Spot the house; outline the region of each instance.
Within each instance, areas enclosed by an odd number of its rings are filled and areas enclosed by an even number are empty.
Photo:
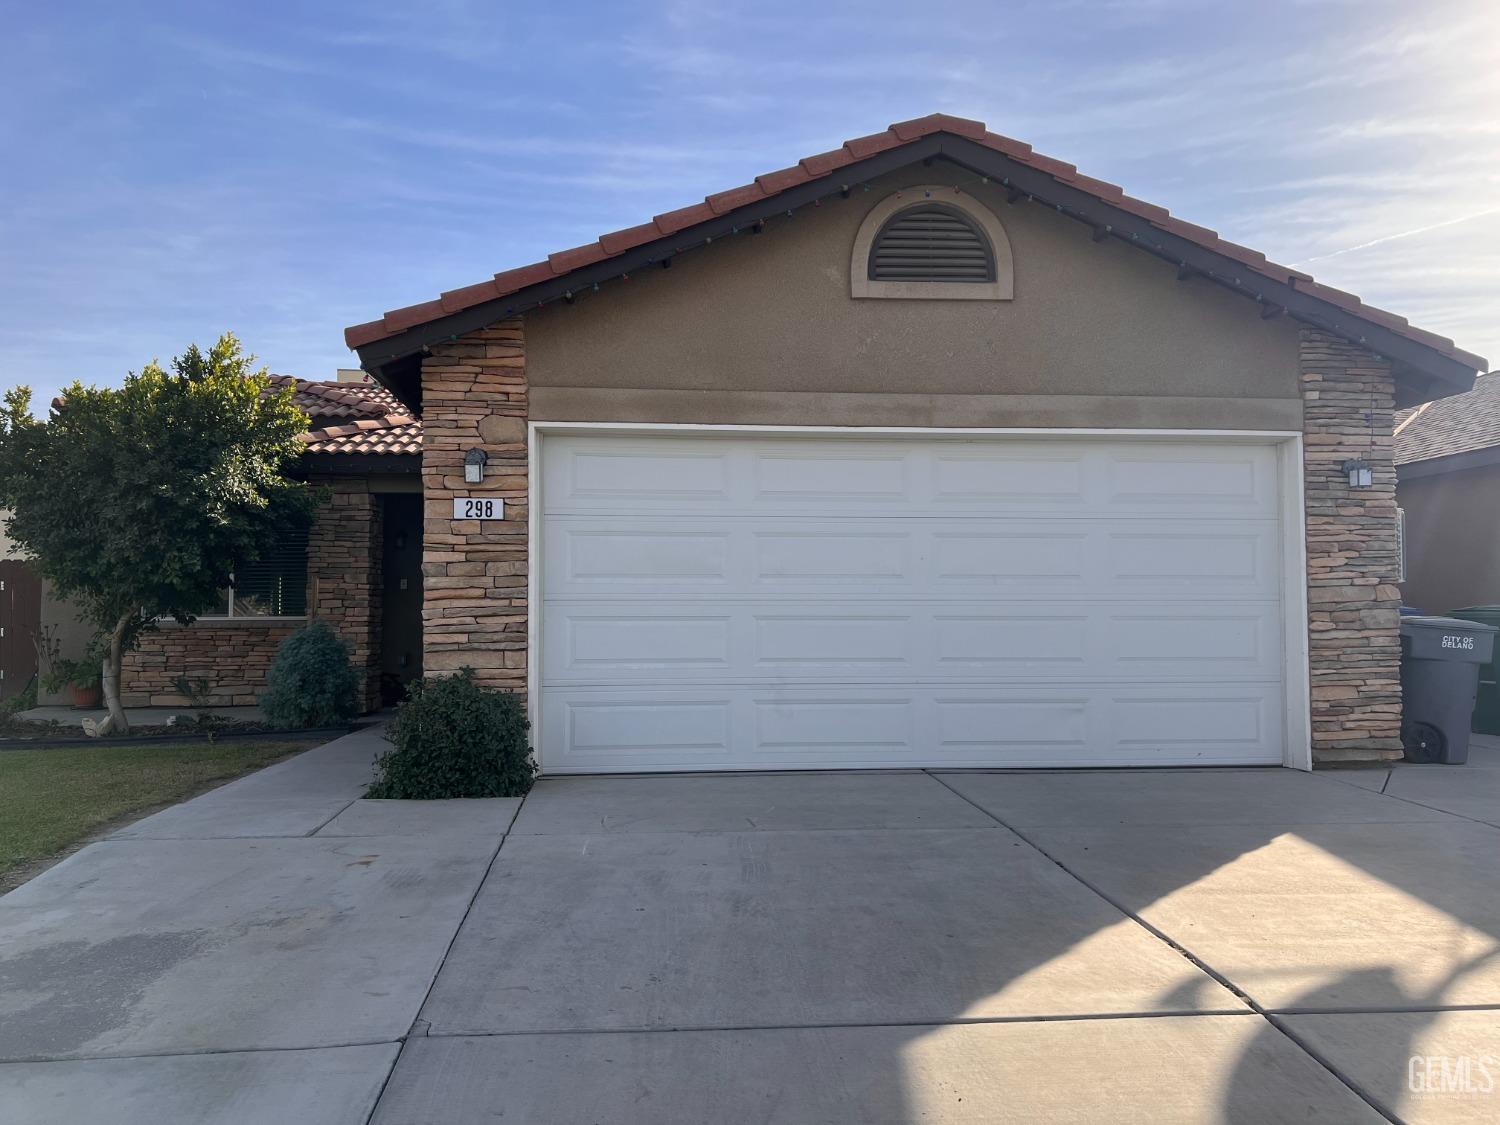
[[[1398,501],[1404,513],[1406,554],[1404,601],[1430,613],[1443,613],[1457,608],[1500,603],[1500,379],[1492,374],[1477,379],[1471,391],[1414,407],[1398,418],[1395,434]]]
[[[308,471],[331,484],[334,503],[309,541],[307,611],[335,615],[375,677],[393,498],[422,496],[421,667],[436,674],[471,665],[484,682],[526,694],[540,763],[546,773],[771,768],[1289,764],[1390,758],[1401,750],[1393,411],[1469,390],[1484,359],[968,120],[936,114],[857,139],[696,203],[346,330],[362,366],[392,397],[331,422],[309,441]],[[219,658],[247,628],[263,646],[282,626],[229,620],[196,625],[175,650]],[[372,452],[371,440],[402,449],[420,416],[422,452]]]
[[[335,381],[317,382],[273,374],[273,386],[293,388],[295,402],[312,417],[299,470],[323,495],[311,528],[272,547],[258,563],[236,571],[234,585],[224,592],[223,602],[185,627],[164,619],[124,661],[122,699],[126,706],[172,706],[197,702],[215,706],[252,705],[264,689],[266,672],[281,641],[311,616],[324,616],[335,624],[348,643],[363,681],[362,703],[369,710],[400,697],[401,685],[422,673],[420,422],[383,387]]]

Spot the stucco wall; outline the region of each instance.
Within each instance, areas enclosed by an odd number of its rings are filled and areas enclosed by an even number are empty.
[[[1135,425],[1260,428],[1300,420],[1296,325],[1286,319],[1262,320],[1254,303],[1200,279],[1177,280],[1175,267],[1112,238],[1094,243],[1087,228],[1033,203],[1008,204],[999,188],[964,182],[1003,222],[1015,254],[1015,299],[1007,302],[851,299],[849,284],[850,252],[863,215],[890,192],[915,183],[952,182],[960,174],[940,164],[888,177],[862,192],[770,223],[763,235],[737,235],[678,257],[670,270],[650,268],[570,306],[560,303],[526,314],[532,419],[698,421],[765,422],[778,410],[806,424]],[[1046,418],[1013,420],[1019,407]],[[1007,401],[974,396],[1032,396]]]
[[[15,559],[20,557],[15,545],[5,533],[5,524],[9,514],[6,510],[0,510],[0,559]]]
[[[1500,478],[1500,465],[1403,481],[1398,485],[1397,497],[1406,517],[1407,580],[1402,586],[1403,600],[1428,612],[1439,613],[1471,605],[1500,603]]]

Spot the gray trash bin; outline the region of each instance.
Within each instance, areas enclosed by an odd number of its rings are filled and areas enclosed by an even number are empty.
[[[1403,693],[1402,739],[1408,761],[1461,764],[1467,761],[1471,718],[1476,700],[1480,667],[1492,661],[1497,627],[1470,621],[1434,616],[1409,616],[1401,619],[1401,681]]]

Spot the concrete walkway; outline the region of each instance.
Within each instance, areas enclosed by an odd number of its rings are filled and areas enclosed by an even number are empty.
[[[545,780],[523,801],[375,802],[359,799],[381,739],[362,731],[153,816],[87,848],[0,900],[0,1122],[322,1123],[541,1122],[820,1122],[1497,1120],[1500,1061],[1500,742],[1481,745],[1471,766],[1306,774],[1277,770],[762,774]]]

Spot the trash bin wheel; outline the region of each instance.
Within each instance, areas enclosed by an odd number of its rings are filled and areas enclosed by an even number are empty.
[[[1446,739],[1441,730],[1431,724],[1419,721],[1409,721],[1402,724],[1401,734],[1406,760],[1419,763],[1434,763],[1442,760],[1446,749]]]

